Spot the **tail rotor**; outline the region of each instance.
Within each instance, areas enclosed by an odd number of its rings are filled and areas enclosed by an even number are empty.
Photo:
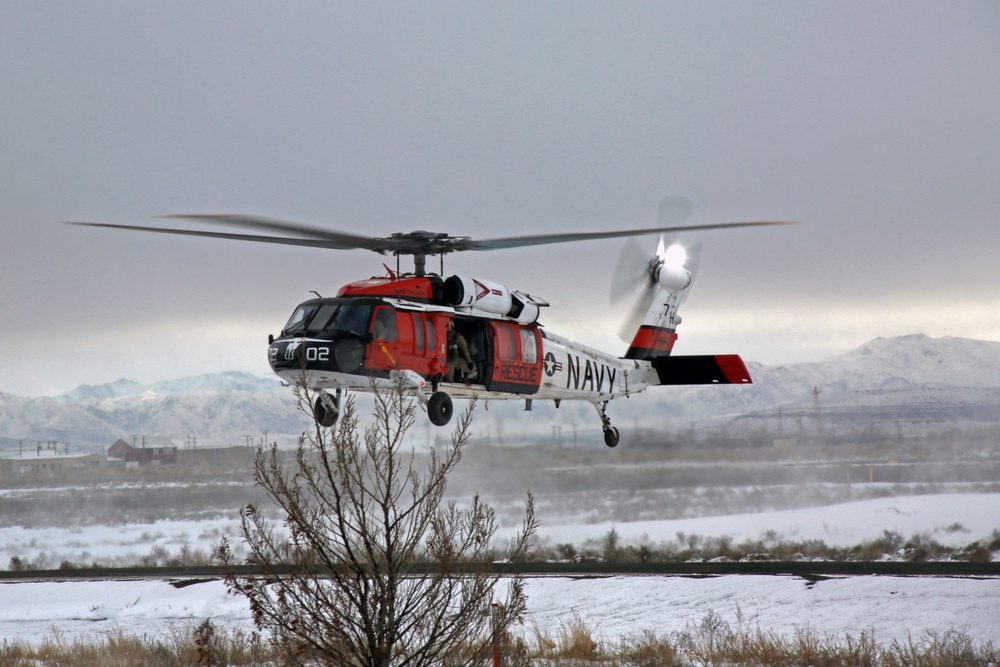
[[[610,299],[613,306],[627,306],[627,313],[617,335],[625,342],[630,343],[664,289],[676,300],[671,309],[664,303],[664,317],[686,297],[700,261],[701,242],[685,240],[683,231],[667,235],[660,235],[654,252],[651,257],[647,248],[651,245],[649,238],[644,246],[641,239],[632,236],[627,240],[618,258],[611,283]],[[693,211],[692,203],[684,197],[674,196],[662,200],[658,212],[659,227],[683,227]]]

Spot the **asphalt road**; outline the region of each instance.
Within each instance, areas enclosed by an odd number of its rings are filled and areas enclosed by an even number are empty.
[[[1000,562],[977,563],[957,561],[913,562],[891,561],[856,562],[816,561],[762,561],[742,562],[714,561],[713,562],[612,564],[600,562],[570,563],[497,563],[492,566],[494,572],[501,574],[519,573],[526,576],[595,577],[626,576],[669,576],[692,577],[735,575],[770,575],[793,576],[814,580],[830,577],[857,576],[936,576],[959,577],[1000,577]],[[225,575],[223,568],[215,566],[161,567],[95,568],[21,571],[0,571],[0,581],[62,581],[85,580],[158,579],[178,580],[219,579]],[[241,567],[234,572],[239,575],[263,576],[259,568]],[[431,569],[418,567],[411,572],[415,575],[426,574]],[[275,570],[276,575],[286,574],[284,570]]]

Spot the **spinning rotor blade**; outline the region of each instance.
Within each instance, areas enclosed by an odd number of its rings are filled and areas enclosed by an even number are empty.
[[[694,208],[693,204],[687,198],[679,196],[670,196],[662,200],[658,209],[658,222],[661,227],[683,227],[693,212]]]
[[[398,255],[422,255],[445,254],[462,248],[458,245],[466,241],[467,237],[451,237],[447,234],[421,231],[394,234],[388,237],[370,237],[268,218],[236,214],[186,214],[162,216],[171,219],[189,219],[214,224],[270,231],[292,233],[303,237],[261,235],[106,223],[70,222],[66,224],[119,229],[125,229],[170,234],[278,244],[341,250],[364,249],[384,254],[391,253]]]
[[[611,300],[613,305],[629,303],[626,315],[616,334],[625,342],[630,342],[649,310],[660,289],[653,276],[654,271],[658,271],[664,259],[665,251],[662,234],[652,256],[635,237],[628,239],[619,256],[612,279]]]
[[[454,249],[458,250],[487,250],[571,242],[638,236],[681,231],[700,231],[731,228],[794,224],[789,221],[745,221],[697,225],[685,227],[659,227],[603,232],[587,232],[521,236],[479,240],[468,240]]]
[[[792,224],[780,221],[756,221],[719,223],[684,227],[664,224],[659,227],[616,231],[545,234],[475,240],[471,238],[418,230],[406,233],[398,233],[385,237],[372,237],[264,217],[236,214],[186,214],[163,216],[169,219],[187,219],[210,224],[238,227],[255,231],[276,232],[283,235],[246,234],[106,223],[72,222],[68,224],[169,234],[342,250],[351,249],[364,249],[384,254],[424,256],[429,255],[440,255],[461,251],[480,251],[550,244],[637,236],[683,230],[690,231],[773,225]],[[672,203],[674,207],[684,208],[683,200]]]
[[[372,239],[368,237],[297,223],[264,217],[239,214],[176,214],[160,216],[165,219],[187,219],[216,224],[287,233],[323,240],[340,242],[346,247],[367,248]]]
[[[66,224],[104,228],[133,230],[167,234],[181,235],[267,243],[331,249],[350,249],[367,247],[356,242],[352,243],[349,235],[345,235],[345,241],[284,237],[204,231],[104,223],[80,222],[71,221]],[[363,237],[355,237],[369,244],[371,240]]]
[[[658,286],[654,285],[650,287],[644,287],[634,298],[617,332],[618,337],[624,342],[628,343],[632,340],[653,303],[658,291]]]
[[[710,226],[685,226],[694,208],[692,203],[684,197],[672,196],[662,200],[658,210],[659,230],[672,233],[666,236],[662,232],[655,253],[651,255],[634,237],[629,238],[619,256],[612,279],[610,295],[612,304],[616,306],[628,301],[627,312],[617,333],[624,342],[630,342],[644,319],[657,296],[661,286],[653,279],[653,273],[675,252],[667,250],[676,245],[683,248],[683,268],[689,272],[693,280],[700,258],[700,241],[689,243],[682,242],[680,232],[709,228]],[[770,223],[725,223],[734,226],[745,226]],[[682,299],[687,297],[688,287],[682,292]]]
[[[614,305],[620,304],[627,299],[631,300],[637,297],[640,292],[648,286],[649,279],[648,266],[650,259],[648,250],[637,237],[628,237],[619,255],[612,277],[610,292],[610,302]]]
[[[696,276],[701,259],[702,245],[701,239],[689,240],[690,234],[686,238],[684,232],[695,228],[685,226],[694,210],[694,205],[686,198],[679,196],[671,196],[662,200],[658,210],[658,221],[661,226],[680,228],[677,232],[670,234],[663,239],[664,246],[668,248],[674,245],[680,245],[684,250],[687,256],[683,266],[690,273],[692,284]],[[690,293],[689,287],[683,293],[681,303],[686,300]]]

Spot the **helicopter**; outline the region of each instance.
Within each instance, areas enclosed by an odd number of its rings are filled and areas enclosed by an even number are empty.
[[[785,221],[753,221],[684,225],[693,207],[684,197],[670,197],[660,204],[658,226],[626,230],[542,234],[480,239],[419,230],[380,238],[259,216],[238,214],[190,214],[162,216],[242,230],[238,232],[87,222],[67,223],[84,226],[340,250],[360,249],[397,257],[395,270],[384,264],[385,274],[345,284],[334,297],[316,297],[298,304],[278,335],[268,335],[268,363],[284,382],[302,385],[315,392],[314,417],[322,427],[336,424],[345,391],[363,392],[397,382],[418,399],[434,426],[449,424],[454,408],[453,399],[522,400],[529,411],[534,401],[587,401],[596,409],[606,446],[617,447],[621,436],[606,412],[611,399],[633,395],[654,386],[753,383],[745,364],[738,354],[672,356],[681,319],[677,311],[692,285],[701,245],[681,242],[690,232],[789,224]],[[546,300],[492,281],[461,274],[444,275],[444,256],[448,254],[622,238],[628,238],[617,263],[611,289],[613,302],[629,297],[634,301],[619,335],[630,345],[621,357],[573,341],[549,330],[538,321]],[[635,237],[660,235],[654,253],[643,250]],[[440,261],[440,273],[427,271],[427,257],[437,255]],[[400,270],[400,256],[412,256],[412,271]]]

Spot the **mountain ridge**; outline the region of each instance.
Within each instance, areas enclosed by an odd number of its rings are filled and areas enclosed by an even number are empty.
[[[1000,422],[1000,342],[915,334],[876,339],[824,361],[782,365],[748,364],[755,384],[735,386],[702,386],[655,388],[632,399],[614,400],[609,413],[615,423],[656,430],[685,425],[719,423],[752,415],[812,415],[819,406],[831,413],[841,411],[848,420],[863,412],[866,419],[906,419],[916,430],[921,423],[982,420]],[[19,442],[70,442],[92,450],[104,449],[118,438],[134,434],[165,435],[181,442],[189,435],[197,436],[200,445],[244,444],[246,437],[257,438],[265,431],[292,444],[309,422],[296,407],[294,395],[276,379],[263,378],[236,370],[142,385],[126,378],[102,385],[83,385],[58,397],[26,398],[0,393],[0,448],[17,447]],[[531,412],[523,412],[519,401],[500,401],[477,413],[478,431],[489,437],[552,434],[557,428],[600,434],[592,408],[585,403],[565,402],[559,411],[540,406]],[[435,431],[428,431],[427,440],[438,437]]]
[[[181,394],[199,391],[208,392],[243,391],[253,393],[262,393],[279,391],[283,388],[277,377],[265,378],[241,371],[225,371],[221,372],[186,377],[147,384],[141,384],[133,380],[122,378],[113,382],[97,385],[82,384],[68,392],[55,396],[56,400],[73,401],[100,400],[150,392],[158,394]]]

